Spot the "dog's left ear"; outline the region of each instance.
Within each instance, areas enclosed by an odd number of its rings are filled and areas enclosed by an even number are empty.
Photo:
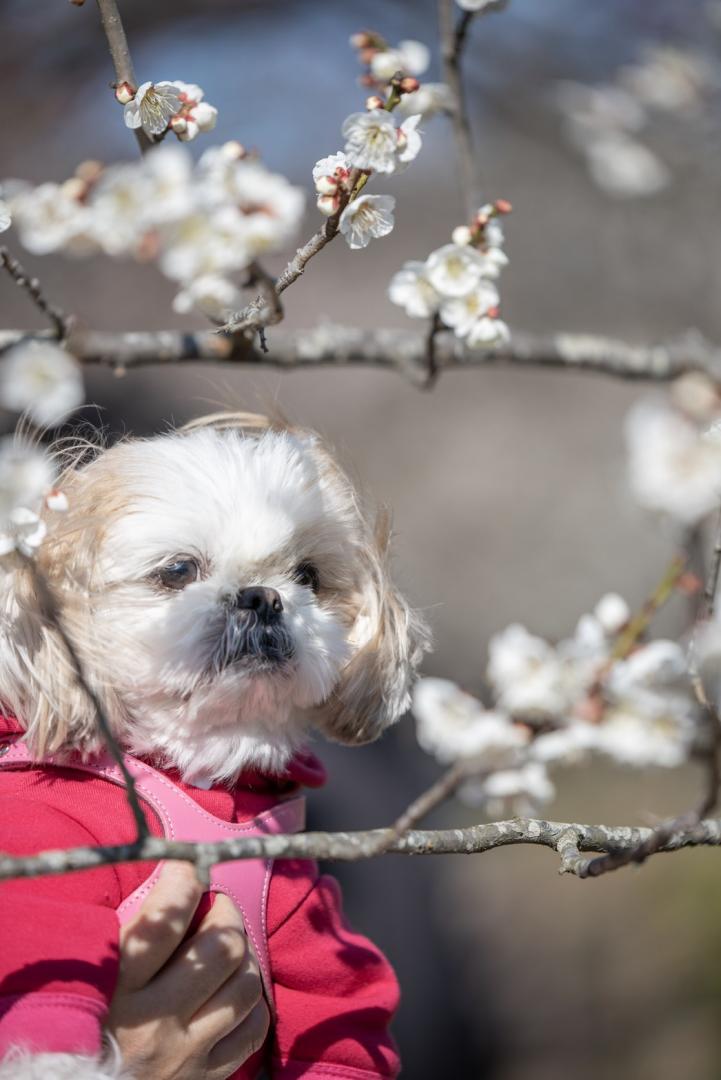
[[[318,709],[317,724],[329,738],[348,744],[361,744],[372,741],[404,714],[410,704],[410,689],[417,666],[430,647],[430,635],[424,620],[410,608],[390,578],[389,569],[390,522],[383,514],[361,558],[361,577],[354,603],[354,620],[349,639],[353,653],[329,699]]]

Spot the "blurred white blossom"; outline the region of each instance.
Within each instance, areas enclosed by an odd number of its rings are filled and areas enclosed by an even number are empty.
[[[458,6],[467,11],[479,11],[496,3],[498,0],[457,0]]]
[[[6,231],[12,223],[12,217],[10,208],[4,200],[0,199],[0,232]]]
[[[597,140],[587,147],[588,166],[592,177],[598,185],[610,194],[621,197],[651,196],[669,185],[671,178],[670,171],[655,153],[636,139],[624,134],[616,133]]]
[[[206,274],[192,280],[188,286],[177,294],[173,301],[173,307],[176,312],[184,314],[195,310],[218,322],[225,322],[229,313],[242,305],[242,295],[239,289],[229,280],[219,275]]]
[[[664,401],[650,399],[638,403],[629,413],[626,424],[630,486],[635,498],[647,509],[665,514],[686,526],[695,525],[716,508],[721,497],[721,441],[704,437],[696,424],[688,417]]]
[[[528,729],[512,724],[506,716],[499,712],[485,709],[481,702],[449,680],[434,678],[422,678],[415,684],[412,701],[412,709],[416,722],[417,737],[421,746],[444,764],[463,758],[482,758],[483,768],[492,768],[514,760],[514,753],[527,744],[529,737]]]
[[[398,111],[407,116],[418,114],[424,121],[442,112],[450,112],[454,106],[454,99],[450,88],[444,83],[435,83],[423,82],[418,90],[403,95],[397,107]]]
[[[393,303],[403,307],[409,316],[425,318],[432,316],[437,311],[441,301],[441,297],[431,284],[426,275],[426,264],[418,261],[408,261],[392,278],[389,287],[389,297]]]
[[[91,237],[92,218],[89,210],[73,194],[68,194],[61,184],[45,183],[33,188],[21,189],[11,201],[11,208],[21,243],[31,253],[41,255],[62,249],[71,254],[89,254],[98,249]]]
[[[468,335],[477,321],[488,313],[489,309],[496,307],[500,300],[497,288],[491,283],[487,281],[479,281],[475,287],[461,297],[451,298],[443,301],[440,308],[440,314],[445,324],[454,329],[455,335],[462,338]]]
[[[544,765],[539,762],[529,762],[519,768],[499,770],[491,773],[486,779],[473,778],[463,784],[459,792],[459,798],[471,805],[483,805],[490,815],[497,818],[510,814],[517,816],[526,816],[536,813],[539,808],[552,801],[555,796],[555,788]]]
[[[424,44],[416,40],[403,40],[395,48],[375,50],[370,61],[370,68],[372,76],[378,81],[387,82],[399,71],[409,75],[416,76],[423,74],[427,70],[430,59],[430,51]]]
[[[0,402],[5,408],[28,414],[41,427],[57,425],[84,402],[83,380],[78,363],[65,349],[50,341],[31,340],[15,345],[0,358]]]
[[[715,85],[716,79],[708,61],[698,53],[673,47],[649,44],[642,47],[639,60],[621,69],[618,79],[638,100],[648,107],[669,112],[687,113],[698,106],[703,95]]]
[[[475,288],[485,274],[485,265],[482,255],[472,247],[449,244],[431,253],[426,262],[426,272],[429,282],[442,296],[455,298],[463,296]]]
[[[511,335],[509,327],[500,318],[483,316],[471,324],[465,336],[466,343],[471,348],[501,347],[510,342]]]
[[[529,633],[527,629],[519,624],[513,624],[504,631],[493,636],[489,644],[487,672],[498,706],[514,716],[537,720],[550,719],[562,720],[567,713],[570,703],[564,678],[563,666],[553,646],[543,639]]]
[[[394,227],[394,215],[395,200],[392,196],[370,195],[361,195],[347,205],[340,217],[339,228],[351,249],[358,249],[366,247],[372,238],[378,238],[388,235]]]

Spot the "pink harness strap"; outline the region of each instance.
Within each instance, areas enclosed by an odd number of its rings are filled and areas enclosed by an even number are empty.
[[[217,818],[207,812],[162,773],[136,758],[125,754],[125,763],[134,779],[138,794],[152,806],[161,821],[165,838],[196,842],[216,842],[223,839],[301,832],[305,824],[305,799],[301,797],[282,802],[248,822],[232,823]],[[246,931],[254,947],[269,1003],[273,1004],[272,985],[266,925],[267,898],[272,868],[272,860],[246,859],[213,865],[210,874],[210,891],[224,893],[234,902],[242,915]],[[120,786],[125,786],[121,771],[107,755],[102,755],[90,762],[75,760],[59,763],[51,758],[37,763],[23,743],[19,741],[11,745],[0,759],[0,768],[30,764],[47,765],[59,764],[94,774]],[[162,868],[162,862],[157,864],[147,880],[122,902],[117,911],[121,925],[129,921],[157,880]]]

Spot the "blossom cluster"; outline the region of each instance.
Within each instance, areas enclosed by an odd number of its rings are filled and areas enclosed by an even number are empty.
[[[665,46],[647,45],[641,51],[637,60],[620,68],[610,83],[590,85],[569,81],[558,83],[556,101],[563,118],[564,132],[570,143],[583,154],[591,177],[598,186],[610,195],[621,197],[636,197],[652,195],[668,186],[672,178],[669,166],[639,137],[655,114],[675,114],[686,120],[691,113],[699,110],[718,78],[710,63],[697,52]]]
[[[508,327],[499,317],[500,300],[496,282],[508,259],[503,249],[504,233],[498,218],[512,209],[504,199],[480,208],[470,224],[458,226],[452,233],[452,242],[432,252],[424,262],[408,261],[393,277],[389,286],[389,296],[392,302],[404,308],[409,316],[419,318],[438,318],[444,326],[450,328],[472,348],[500,346],[511,338]]]
[[[44,509],[53,512],[64,512],[67,508],[66,496],[55,487],[55,469],[47,453],[26,439],[5,435],[0,441],[0,569],[11,564],[16,552],[26,557],[33,557],[46,535],[46,526],[41,514]]]
[[[132,129],[142,129],[147,136],[160,140],[171,130],[182,141],[191,141],[201,132],[211,131],[217,123],[217,109],[204,100],[204,92],[199,86],[179,81],[164,81],[156,83],[145,82],[135,90],[126,82],[116,88],[116,97],[124,106],[124,118],[126,126]]]
[[[442,112],[451,113],[454,103],[453,93],[445,83],[428,82],[418,83],[416,78],[426,72],[430,62],[430,51],[426,45],[416,40],[405,40],[392,47],[375,31],[363,31],[351,36],[351,45],[357,49],[359,60],[366,70],[360,81],[363,86],[380,91],[385,91],[393,79],[398,76],[404,79],[406,89],[398,105],[399,111],[406,116],[417,115],[426,120]]]
[[[182,287],[175,305],[181,312],[194,306],[217,319],[235,306],[240,293],[228,276],[245,270],[256,257],[281,250],[294,241],[304,210],[304,194],[280,175],[273,173],[235,141],[207,149],[196,163],[185,147],[167,144],[153,149],[137,162],[104,166],[97,162],[84,162],[65,183],[45,183],[35,186],[17,181],[8,181],[2,186],[23,246],[36,255],[59,251],[79,256],[101,253],[114,257],[130,257],[140,261],[155,260],[163,273]]]
[[[705,739],[702,714],[694,695],[687,656],[678,642],[657,640],[642,644],[619,659],[613,650],[630,617],[629,607],[619,595],[607,594],[592,612],[582,616],[572,636],[555,645],[516,623],[492,638],[489,647],[487,677],[492,697],[490,708],[446,679],[423,678],[416,686],[412,705],[420,745],[442,763],[467,762],[470,776],[460,794],[470,802],[483,803],[492,814],[510,809],[523,814],[551,800],[555,792],[549,773],[551,767],[585,760],[592,754],[601,754],[623,765],[673,767],[682,764]],[[721,673],[721,642],[716,645],[717,673]]]
[[[360,194],[370,176],[375,173],[387,175],[400,173],[417,157],[422,145],[421,133],[417,130],[421,115],[411,115],[398,124],[392,112],[406,93],[419,87],[417,80],[398,77],[384,98],[377,94],[368,98],[365,111],[351,114],[342,124],[342,134],[346,140],[344,150],[319,160],[313,168],[313,179],[317,195],[317,208],[325,215],[330,217],[340,214],[337,226],[352,250],[366,247],[371,239],[388,235],[393,230],[395,201],[393,196]]]
[[[717,508],[721,499],[721,398],[715,385],[702,373],[688,373],[675,381],[668,396],[650,396],[641,400],[630,411],[626,423],[629,480],[632,493],[642,507],[686,528],[694,527]]]

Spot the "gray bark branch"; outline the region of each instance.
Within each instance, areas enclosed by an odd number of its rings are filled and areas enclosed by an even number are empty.
[[[366,330],[323,323],[312,330],[289,331],[284,329],[269,330],[267,355],[256,347],[252,333],[228,337],[211,332],[155,331],[114,332],[73,329],[68,342],[69,351],[82,363],[106,365],[120,371],[141,366],[189,363],[220,363],[270,366],[286,370],[323,366],[370,366],[397,372],[424,386],[428,376],[428,333],[396,328]],[[631,343],[599,335],[576,332],[563,332],[546,336],[515,332],[509,345],[493,349],[471,351],[448,331],[437,334],[434,346],[434,361],[438,371],[499,365],[544,368],[600,374],[636,381],[668,381],[690,371],[702,372],[721,387],[721,347],[706,340],[698,331],[689,331],[671,340],[653,345]],[[19,330],[0,331],[0,352],[24,339],[49,337],[42,332]]]
[[[280,859],[308,858],[341,861],[359,861],[382,853],[407,855],[478,854],[508,846],[527,845],[547,847],[562,856],[562,869],[582,878],[595,876],[592,859],[584,858],[580,852],[603,852],[613,855],[635,850],[656,833],[651,828],[593,825],[517,818],[457,829],[437,830],[411,830],[401,836],[393,835],[393,829],[377,829],[357,832],[311,833],[240,838],[209,844],[196,844],[150,837],[134,844],[102,847],[82,847],[17,857],[0,854],[0,880],[45,876],[90,869],[109,864],[167,859],[188,861],[205,868],[224,861],[261,858]],[[688,847],[721,845],[721,820],[709,819],[666,836],[656,852],[672,852]],[[392,841],[386,846],[384,842],[390,832]]]

